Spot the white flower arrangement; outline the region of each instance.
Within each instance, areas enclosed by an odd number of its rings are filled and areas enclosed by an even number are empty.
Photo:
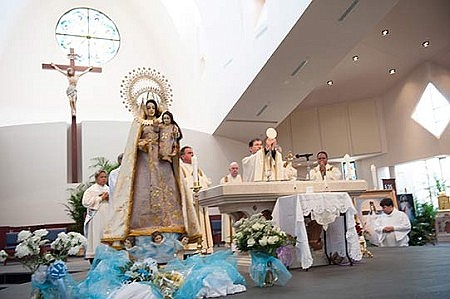
[[[141,262],[128,262],[122,270],[126,279],[129,283],[133,282],[148,281],[152,281],[156,276],[158,272],[158,266],[157,261],[151,258],[148,258]]]
[[[271,220],[267,220],[262,214],[256,214],[248,218],[242,218],[233,225],[236,229],[235,239],[237,248],[241,251],[248,251],[253,250],[265,252],[275,257],[277,248],[285,244],[287,237],[286,233],[277,226]]]
[[[70,232],[66,234],[65,232],[60,232],[58,235],[56,240],[52,242],[50,246],[54,250],[54,254],[58,260],[59,259],[63,260],[69,255],[76,255],[82,247],[86,245],[87,240],[84,236],[78,233],[74,232]]]
[[[79,233],[71,232],[67,234],[63,232],[59,233],[57,239],[49,245],[54,252],[46,251],[45,247],[50,241],[45,238],[48,234],[47,229],[40,229],[33,232],[26,230],[19,231],[17,239],[19,243],[16,247],[14,256],[27,268],[33,273],[38,269],[40,265],[49,265],[58,260],[65,260],[67,256],[77,254],[81,247],[86,245],[86,238]],[[4,261],[8,256],[6,252],[3,249],[0,253],[0,261]]]
[[[5,261],[7,259],[8,255],[5,250],[1,250],[0,253],[0,263]]]

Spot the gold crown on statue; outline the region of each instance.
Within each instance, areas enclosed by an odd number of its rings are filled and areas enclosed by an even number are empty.
[[[149,100],[155,100],[158,104],[158,110],[161,112],[167,110],[173,100],[172,89],[167,78],[158,71],[150,68],[143,67],[141,68],[134,69],[127,74],[122,81],[120,93],[123,100],[123,103],[128,111],[132,113],[135,119],[142,124],[147,125],[151,124],[153,121],[144,119],[142,113],[142,106]]]

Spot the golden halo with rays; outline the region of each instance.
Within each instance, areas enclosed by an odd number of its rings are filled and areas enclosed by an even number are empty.
[[[141,105],[145,103],[146,100],[154,99],[158,104],[159,111],[167,110],[173,101],[172,89],[166,77],[154,69],[143,67],[141,68],[134,69],[127,74],[122,81],[120,93],[126,109],[132,113],[135,119],[141,124],[148,125],[152,123],[152,120],[147,120],[142,117],[141,110]]]

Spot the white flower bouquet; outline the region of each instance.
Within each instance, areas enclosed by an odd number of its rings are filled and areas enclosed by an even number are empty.
[[[270,220],[266,220],[262,214],[256,214],[248,218],[242,218],[233,225],[236,229],[235,239],[237,248],[241,251],[262,251],[272,256],[276,256],[276,251],[280,246],[284,245],[287,239],[287,234],[283,231]]]
[[[124,274],[127,283],[135,282],[148,281],[153,281],[158,272],[158,266],[157,261],[151,258],[148,258],[143,261],[131,262],[128,263],[121,269]]]
[[[15,256],[22,265],[29,269],[33,273],[32,278],[32,284],[33,292],[45,296],[56,296],[58,293],[61,299],[69,290],[65,286],[68,274],[67,268],[64,262],[68,255],[73,255],[77,254],[80,248],[86,244],[86,238],[79,233],[71,232],[67,234],[64,232],[59,233],[56,240],[51,243],[49,248],[48,245],[50,241],[46,238],[48,231],[44,229],[40,229],[33,232],[26,230],[19,232],[18,237],[18,244],[15,249]]]
[[[59,233],[57,239],[50,244],[51,251],[46,249],[46,245],[51,241],[45,238],[48,234],[48,231],[44,229],[40,229],[33,232],[26,230],[22,230],[18,235],[18,244],[15,249],[15,257],[27,268],[34,273],[39,266],[40,265],[49,265],[56,260],[65,260],[68,255],[73,255],[77,254],[81,247],[86,244],[86,238],[81,234],[74,232],[70,232],[67,234],[64,232]]]
[[[8,255],[5,250],[1,250],[0,253],[0,263],[4,262],[7,258],[8,256]]]
[[[156,276],[153,282],[159,289],[160,290],[162,294],[164,299],[172,299],[174,294],[181,286],[184,282],[184,280],[183,276],[180,272],[174,271],[171,271],[167,272],[159,272]]]
[[[85,246],[87,241],[85,237],[79,233],[73,232],[66,233],[61,231],[58,235],[56,240],[52,242],[50,246],[53,250],[53,254],[55,258],[61,260],[65,260],[68,255],[75,255],[79,252],[81,248]]]

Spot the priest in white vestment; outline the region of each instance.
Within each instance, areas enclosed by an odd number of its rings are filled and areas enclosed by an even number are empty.
[[[381,247],[391,247],[408,246],[409,239],[408,235],[411,229],[411,225],[408,216],[404,212],[400,211],[394,207],[392,199],[388,198],[385,198],[380,201],[380,205],[383,210],[383,214],[378,216],[375,222],[375,232],[377,235],[378,245]]]
[[[106,184],[107,180],[107,173],[102,170],[95,172],[95,184],[90,187],[84,192],[82,200],[83,206],[87,208],[87,213],[84,224],[84,233],[87,240],[85,255],[85,257],[91,261],[95,256],[96,247],[101,243],[101,239],[104,227],[109,219],[110,214],[109,199],[109,188]]]
[[[250,147],[249,148],[251,155],[242,159],[243,173],[243,179],[245,182],[260,181],[268,181],[281,180],[284,178],[283,171],[283,162],[281,153],[277,149],[277,142],[275,138],[267,138],[265,141],[265,146],[263,149],[261,140],[259,140],[258,146],[254,146],[255,140],[253,140],[249,143]]]
[[[185,219],[198,219],[198,221],[192,221],[189,223],[185,223],[186,230],[190,238],[200,234],[202,238],[202,248],[208,253],[212,253],[213,249],[213,243],[211,225],[208,211],[208,207],[199,207],[198,215],[195,209],[195,205],[192,187],[194,184],[194,167],[192,162],[192,158],[194,155],[193,149],[189,146],[184,146],[180,152],[180,167],[181,193],[183,205],[183,213]],[[210,179],[206,176],[200,168],[198,168],[197,176],[200,186],[204,189],[208,188],[211,183]],[[195,214],[197,217],[190,217]]]
[[[318,164],[315,168],[311,169],[309,174],[310,176],[310,180],[341,180],[342,176],[341,172],[338,167],[328,164],[328,154],[324,151],[322,151],[317,154],[317,158]]]
[[[226,214],[221,214],[221,241],[225,243],[227,246],[231,246],[234,233],[234,229],[232,226],[232,220],[230,215]],[[239,173],[239,164],[236,162],[231,162],[229,165],[229,173],[220,180],[220,185],[229,184],[237,184],[242,183],[242,179]]]

